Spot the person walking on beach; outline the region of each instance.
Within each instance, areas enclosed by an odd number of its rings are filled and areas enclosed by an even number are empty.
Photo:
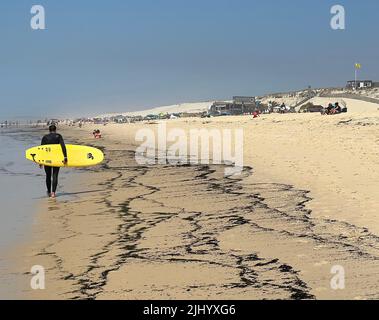
[[[55,124],[49,125],[49,134],[45,135],[42,139],[41,145],[52,145],[59,144],[61,145],[64,157],[63,164],[67,164],[68,160],[67,159],[67,152],[65,144],[62,136],[56,132],[57,128]],[[58,179],[60,167],[51,167],[45,165],[44,167],[46,174],[46,179],[47,193],[49,197],[54,198],[56,197],[56,192],[58,184]],[[40,167],[42,168],[42,164]]]

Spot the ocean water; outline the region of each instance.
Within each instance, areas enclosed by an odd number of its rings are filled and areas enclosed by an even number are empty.
[[[43,183],[43,175],[39,168],[32,163],[28,163],[25,159],[24,153],[27,148],[40,143],[37,135],[22,129],[1,129],[0,134],[0,280],[1,284],[0,289],[0,298],[7,298],[8,291],[16,285],[16,280],[11,273],[11,261],[8,260],[8,254],[12,247],[26,238],[30,231],[34,216],[36,212],[36,199],[42,195],[44,188],[41,188],[41,180]]]
[[[41,187],[43,180],[43,176],[41,170],[33,164],[25,160],[24,154],[26,149],[31,146],[40,144],[37,135],[26,132],[28,131],[11,129],[12,130],[2,130],[0,133],[0,227],[0,253],[6,249],[13,243],[23,237],[32,221],[36,199],[42,195],[41,191],[45,190]]]

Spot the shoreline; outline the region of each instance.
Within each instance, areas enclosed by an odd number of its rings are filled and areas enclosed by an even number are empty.
[[[259,163],[253,174],[245,174],[241,181],[229,183],[220,171],[221,166],[184,166],[180,167],[166,166],[141,167],[135,165],[131,152],[133,135],[138,126],[112,126],[103,128],[104,140],[94,142],[89,136],[82,141],[81,134],[91,132],[91,126],[66,132],[87,144],[102,144],[105,148],[108,160],[104,167],[88,171],[89,185],[79,181],[78,189],[93,191],[52,211],[47,208],[39,226],[53,225],[57,227],[32,250],[30,261],[42,260],[48,267],[52,287],[47,291],[26,292],[28,298],[106,299],[263,299],[372,299],[378,296],[375,262],[378,258],[379,237],[368,230],[333,216],[329,218],[311,209],[318,200],[311,192],[305,191],[279,176],[274,180],[260,170]],[[346,290],[335,291],[330,288],[331,268],[335,265],[342,265],[348,270],[346,275],[349,286]],[[181,122],[181,126],[212,125],[201,120]],[[41,252],[42,243],[48,244],[49,250]],[[216,120],[215,126],[224,125]],[[301,123],[312,120],[302,118]],[[221,119],[230,124],[231,119]],[[250,119],[243,118],[249,124]]]
[[[2,207],[4,216],[5,224],[10,224],[8,232],[12,234],[11,238],[1,249],[2,256],[1,257],[1,281],[2,283],[0,295],[5,299],[18,299],[22,297],[21,292],[25,285],[23,273],[29,272],[31,268],[20,271],[17,266],[24,257],[25,253],[20,253],[20,246],[30,241],[33,237],[38,217],[38,203],[42,201],[46,198],[44,176],[44,172],[35,165],[24,159],[24,150],[33,145],[37,145],[41,139],[42,135],[46,133],[46,129],[27,126],[20,126],[17,128],[12,128],[4,129],[0,132],[3,136],[12,138],[12,149],[4,148],[5,152],[10,153],[14,158],[8,158],[5,168],[2,168],[2,172],[5,176],[4,182],[8,189],[4,194],[8,197],[5,202],[9,202],[13,205],[8,208]],[[60,185],[70,184],[68,180],[72,178],[69,171],[62,171],[60,177]],[[71,199],[72,195],[63,193],[60,198],[67,200]],[[13,194],[6,195],[9,190]],[[17,197],[21,194],[21,198]]]

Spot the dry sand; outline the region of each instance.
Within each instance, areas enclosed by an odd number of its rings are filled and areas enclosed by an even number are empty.
[[[257,119],[248,116],[205,119],[183,119],[168,121],[167,127],[188,130],[192,128],[244,128],[244,173],[237,178],[225,178],[223,166],[176,166],[164,165],[138,166],[134,161],[135,132],[142,127],[156,128],[154,124],[111,125],[101,128],[104,139],[94,142],[91,137],[92,126],[76,129],[64,129],[65,140],[101,146],[105,150],[107,161],[104,166],[87,170],[73,185],[64,185],[64,191],[76,194],[73,200],[41,201],[33,239],[18,250],[18,271],[25,273],[23,298],[72,299],[166,299],[371,299],[379,299],[379,205],[377,200],[379,177],[379,111],[373,106],[355,101],[351,105],[352,113],[330,117],[312,114],[267,115]],[[30,265],[43,265],[47,269],[46,290],[29,290]],[[334,291],[330,288],[331,268],[335,265],[342,265],[346,272],[346,289]]]

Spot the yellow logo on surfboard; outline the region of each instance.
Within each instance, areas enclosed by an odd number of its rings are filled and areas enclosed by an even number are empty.
[[[46,145],[34,147],[26,150],[26,159],[34,162],[40,165],[55,167],[85,167],[94,166],[100,164],[104,159],[104,155],[102,151],[96,148],[92,147],[76,145],[66,145],[68,162],[67,164],[64,164],[64,157],[63,153],[62,148],[59,144],[55,145]]]

